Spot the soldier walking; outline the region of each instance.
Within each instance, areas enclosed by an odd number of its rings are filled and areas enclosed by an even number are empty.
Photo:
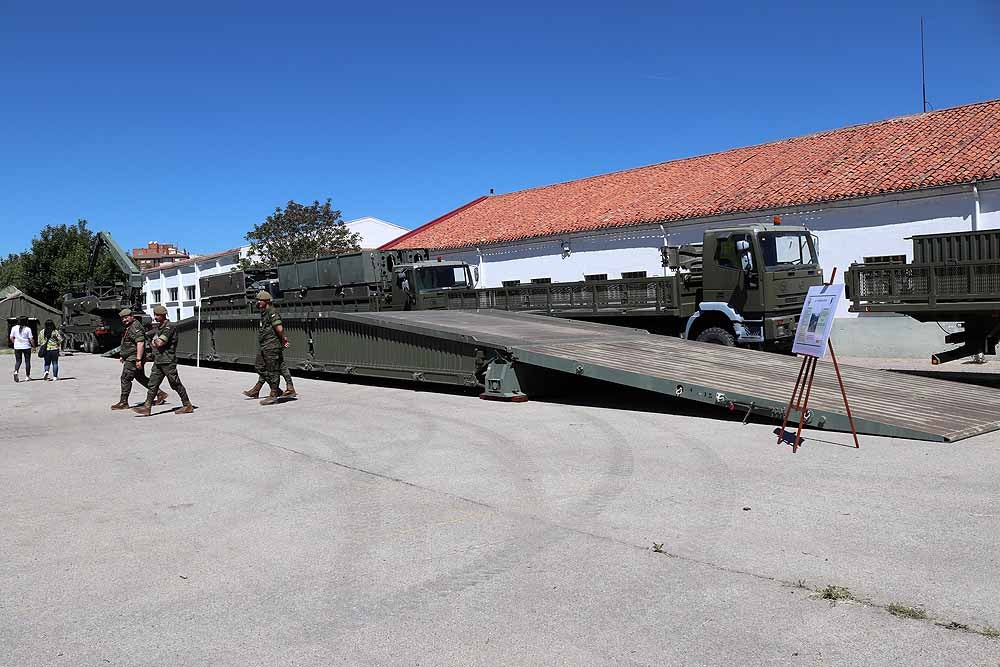
[[[261,290],[257,295],[257,306],[261,313],[261,318],[258,339],[259,348],[256,360],[256,369],[259,375],[268,385],[270,389],[270,395],[261,401],[261,405],[269,405],[275,403],[278,398],[282,396],[279,384],[281,369],[284,363],[283,354],[283,349],[289,345],[288,339],[285,335],[282,321],[278,312],[271,302],[272,298],[269,292]]]
[[[192,413],[195,407],[191,403],[185,388],[180,379],[177,371],[176,356],[176,349],[178,341],[175,325],[166,319],[167,309],[161,305],[157,305],[153,310],[158,329],[152,341],[154,358],[149,380],[146,400],[143,406],[133,408],[139,416],[149,416],[160,385],[165,377],[173,390],[177,393],[182,402],[182,407],[176,410],[174,414],[185,414]]]
[[[281,395],[284,398],[295,398],[297,395],[287,363],[283,360],[280,371],[281,377],[285,380],[286,388]],[[259,398],[259,393],[266,382],[263,376],[258,375],[258,379],[254,386],[249,389],[241,392],[249,398]]]
[[[121,392],[119,402],[111,406],[111,410],[123,410],[129,407],[128,399],[131,391],[133,380],[140,384],[144,389],[148,389],[148,379],[144,371],[145,337],[145,332],[140,321],[135,318],[132,310],[127,308],[120,311],[119,315],[125,330],[122,337],[119,356],[122,364],[121,380]],[[158,405],[163,403],[167,395],[162,391],[158,391],[152,405]]]

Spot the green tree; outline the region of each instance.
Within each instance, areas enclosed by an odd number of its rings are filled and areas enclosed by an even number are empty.
[[[15,286],[23,290],[25,283],[24,265],[23,256],[27,253],[11,253],[4,259],[0,260],[0,289],[10,286]]]
[[[346,227],[339,211],[332,209],[329,197],[324,204],[314,200],[312,205],[306,206],[290,200],[284,209],[278,208],[262,223],[255,226],[245,237],[250,243],[252,261],[242,261],[243,268],[266,266],[272,267],[279,263],[293,261],[322,255],[355,251],[360,249],[361,235]]]
[[[16,255],[12,254],[0,263],[0,286],[15,285],[27,294],[45,303],[60,306],[64,295],[69,291],[71,286],[78,283],[109,284],[121,281],[123,277],[112,259],[105,253],[99,257],[92,273],[89,264],[90,253],[95,233],[87,228],[88,222],[82,218],[74,225],[49,225],[43,228],[32,241],[31,249]]]

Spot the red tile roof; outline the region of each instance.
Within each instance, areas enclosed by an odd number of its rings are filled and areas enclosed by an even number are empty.
[[[927,113],[896,118],[707,155],[693,157],[475,200],[384,246],[388,248],[456,248],[507,242],[536,237],[763,210],[1000,178],[1000,99]]]

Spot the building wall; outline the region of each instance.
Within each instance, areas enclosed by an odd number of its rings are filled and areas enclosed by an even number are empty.
[[[344,224],[353,232],[360,233],[362,237],[362,248],[377,248],[410,231],[399,226],[371,216],[350,221]]]
[[[838,271],[837,283],[852,262],[860,262],[864,256],[903,254],[912,260],[912,242],[905,239],[912,235],[971,230],[975,201],[971,186],[957,186],[914,194],[846,201],[817,207],[769,211],[751,215],[723,217],[584,234],[539,239],[483,248],[441,252],[446,259],[460,259],[479,267],[479,286],[488,287],[500,286],[505,279],[527,282],[532,278],[548,277],[555,281],[579,281],[586,274],[607,273],[609,278],[618,278],[623,271],[646,271],[649,276],[667,274],[661,263],[660,246],[699,242],[705,229],[736,224],[770,222],[774,214],[781,214],[784,225],[805,225],[819,237],[819,252],[825,275],[829,276],[835,266]],[[978,229],[1000,229],[1000,181],[979,185]],[[838,317],[851,316],[845,301],[838,312]],[[561,246],[568,242],[571,252],[565,257]]]
[[[248,247],[240,248],[240,254],[235,253],[193,261],[180,266],[168,267],[144,274],[144,309],[149,313],[153,306],[161,304],[168,308],[168,318],[175,321],[193,316],[200,296],[199,279],[204,276],[226,273],[236,269],[239,258],[247,255]],[[171,298],[171,289],[177,289],[176,299]],[[189,292],[189,288],[193,288],[193,295]]]

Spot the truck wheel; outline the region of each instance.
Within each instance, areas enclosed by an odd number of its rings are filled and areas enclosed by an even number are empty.
[[[697,341],[728,346],[734,346],[736,341],[734,335],[728,331],[720,327],[710,327],[701,332],[696,339]]]

